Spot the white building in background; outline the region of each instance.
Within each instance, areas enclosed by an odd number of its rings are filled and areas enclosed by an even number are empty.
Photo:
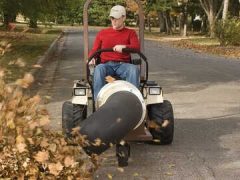
[[[27,21],[27,20],[23,15],[19,14],[18,14],[16,18],[16,22],[22,23],[26,23]]]

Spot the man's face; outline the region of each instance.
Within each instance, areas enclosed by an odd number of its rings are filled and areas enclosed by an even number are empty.
[[[124,16],[118,19],[111,17],[110,17],[113,29],[118,30],[122,29],[124,26],[125,17]]]

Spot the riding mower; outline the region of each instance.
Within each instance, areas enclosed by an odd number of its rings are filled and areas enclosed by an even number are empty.
[[[130,141],[138,141],[151,142],[155,144],[171,144],[173,140],[174,130],[174,118],[172,105],[168,100],[164,100],[162,88],[155,81],[148,81],[148,63],[147,59],[143,53],[134,49],[125,48],[122,52],[131,54],[131,63],[139,67],[141,72],[140,83],[139,89],[130,83],[115,77],[101,89],[97,97],[93,98],[93,86],[91,66],[89,63],[92,59],[97,57],[99,63],[100,61],[100,54],[104,52],[110,52],[114,50],[110,49],[101,49],[92,54],[91,57],[87,58],[86,73],[86,79],[74,81],[73,90],[73,95],[71,101],[64,102],[62,109],[62,127],[66,138],[70,139],[72,136],[72,132],[76,127],[80,127],[79,130],[80,135],[84,136],[87,141],[86,145],[83,148],[87,154],[101,154],[114,144],[116,145],[116,154],[119,166],[127,166],[130,153]],[[84,7],[85,13],[91,0],[87,0]],[[84,31],[86,38],[87,28],[87,24],[85,21]],[[141,9],[141,3],[138,3],[138,4]],[[91,114],[88,116],[89,111]],[[87,20],[85,15],[85,20]],[[88,45],[88,40],[86,44]]]

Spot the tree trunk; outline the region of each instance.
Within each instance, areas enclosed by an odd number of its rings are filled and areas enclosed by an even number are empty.
[[[166,27],[165,20],[163,14],[163,12],[158,12],[159,24],[159,32],[161,33],[162,32],[166,32]]]
[[[184,23],[184,16],[182,12],[179,16],[179,29],[180,35],[183,35]]]
[[[202,33],[206,33],[207,31],[207,19],[206,15],[203,15],[202,19],[201,30]]]
[[[147,22],[148,28],[148,32],[151,32],[151,21],[149,16],[147,16]]]
[[[170,11],[165,11],[164,13],[164,17],[166,25],[166,31],[168,35],[171,34],[173,34],[172,29],[172,25],[170,17]]]
[[[240,4],[239,0],[230,0],[229,8],[229,12],[231,16],[235,16],[239,17],[240,16],[239,12],[240,14]]]
[[[229,0],[224,0],[223,10],[222,17],[223,23],[226,21],[228,12]]]
[[[214,33],[215,25],[215,19],[213,11],[213,9],[210,9],[209,16],[208,14],[208,19],[210,31],[210,37],[213,38],[215,37],[215,31]]]
[[[9,25],[11,22],[15,22],[16,16],[17,15],[4,13],[3,18],[3,25],[6,30],[8,30],[9,26]]]
[[[192,13],[191,15],[191,31],[194,32],[195,30],[194,23],[194,19],[195,17]]]
[[[177,24],[177,16],[174,16],[173,19],[173,31],[176,32]]]
[[[10,22],[10,18],[8,14],[4,14],[3,20],[3,24],[6,29],[7,29],[8,25]]]
[[[30,19],[29,26],[31,28],[37,28],[37,21],[33,19]]]
[[[188,17],[187,8],[187,4],[185,4],[184,7],[184,13],[183,11],[184,15],[184,19],[183,32],[183,37],[186,37],[187,35],[187,25]]]
[[[200,3],[206,14],[208,18],[209,25],[210,37],[215,37],[215,31],[214,33],[215,28],[215,24],[218,17],[219,17],[221,10],[222,12],[223,6],[223,2],[221,3],[221,7],[219,8],[218,0],[199,0]]]

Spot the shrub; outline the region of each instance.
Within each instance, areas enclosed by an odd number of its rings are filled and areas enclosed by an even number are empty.
[[[239,46],[240,44],[240,19],[235,17],[234,18],[230,18],[226,21],[224,23],[221,21],[220,21],[217,23],[215,32],[217,37],[219,40],[221,45],[234,45]]]

